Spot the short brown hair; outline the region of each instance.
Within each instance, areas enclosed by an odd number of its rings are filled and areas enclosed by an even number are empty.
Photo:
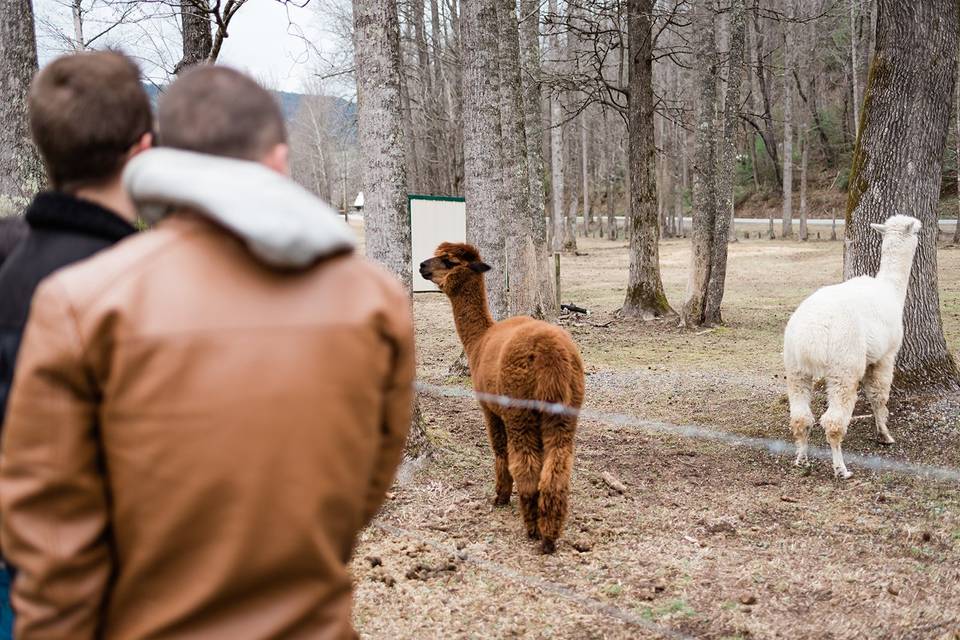
[[[87,52],[64,56],[51,62],[38,73],[31,86],[29,97],[30,120],[33,138],[43,159],[52,187],[61,189],[99,183],[117,176],[124,166],[129,149],[145,134],[153,130],[150,101],[141,83],[140,71],[136,64],[124,55],[114,52]]]
[[[210,65],[200,65],[187,70],[161,95],[158,108],[158,140],[160,145],[191,151],[248,160],[260,160],[272,147],[286,142],[287,138],[283,116],[278,103],[271,94],[252,79],[234,69]]]

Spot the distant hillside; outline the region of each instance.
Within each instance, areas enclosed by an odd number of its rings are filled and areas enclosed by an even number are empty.
[[[289,121],[295,116],[304,95],[298,93],[282,91],[272,91],[280,104],[283,113],[286,120]],[[155,105],[160,93],[162,92],[163,88],[152,84],[146,84],[145,88],[153,103]],[[353,116],[355,109],[355,105],[351,102],[338,98],[331,97],[330,99],[335,100],[341,105],[344,113]]]

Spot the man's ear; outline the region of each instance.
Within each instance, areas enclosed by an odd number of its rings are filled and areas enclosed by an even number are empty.
[[[289,146],[284,143],[280,143],[271,148],[264,156],[261,160],[261,163],[280,174],[290,176],[289,157]]]
[[[128,153],[128,160],[145,151],[153,147],[154,141],[154,136],[150,131],[142,135],[138,141],[133,144]]]
[[[473,271],[477,273],[484,273],[492,269],[491,267],[485,263],[478,261],[469,263],[469,268]]]

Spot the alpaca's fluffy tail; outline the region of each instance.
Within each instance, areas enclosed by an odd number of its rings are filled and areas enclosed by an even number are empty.
[[[536,400],[575,406],[579,407],[580,399],[576,390],[577,382],[583,378],[582,366],[578,356],[570,351],[568,347],[552,337],[541,341],[535,354],[534,368],[536,375],[534,394]]]

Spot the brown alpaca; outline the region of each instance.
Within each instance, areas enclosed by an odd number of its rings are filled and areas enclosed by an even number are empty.
[[[457,330],[468,358],[474,389],[479,392],[580,407],[584,396],[584,373],[579,350],[567,332],[556,326],[525,316],[510,318],[495,324],[488,309],[483,274],[491,268],[481,261],[478,251],[470,245],[445,243],[439,246],[434,256],[420,264],[420,274],[438,285],[451,301]],[[543,553],[553,553],[566,516],[577,417],[549,414],[529,409],[508,408],[480,400],[495,458],[496,494],[494,506],[508,505],[515,481],[520,499],[520,506],[529,538],[542,540]]]

